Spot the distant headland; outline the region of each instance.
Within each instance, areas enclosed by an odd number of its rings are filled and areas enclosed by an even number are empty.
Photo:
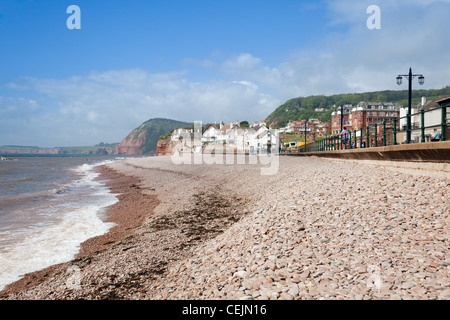
[[[80,154],[89,155],[95,155],[112,154],[114,149],[118,143],[111,144],[103,143],[103,142],[94,146],[88,146],[66,147],[43,148],[34,146],[28,146],[8,145],[0,146],[0,154],[6,155],[13,154],[23,154],[21,155],[30,154],[38,154],[42,155],[46,154],[53,155],[76,155]]]

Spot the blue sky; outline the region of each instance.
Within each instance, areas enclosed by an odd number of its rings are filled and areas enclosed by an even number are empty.
[[[158,1],[148,0],[110,1],[0,0],[0,145],[15,144],[44,146],[92,145],[101,142],[117,142],[123,139],[131,130],[150,118],[162,117],[185,121],[199,120],[204,122],[246,120],[262,120],[278,106],[292,97],[320,94],[406,89],[395,84],[395,75],[407,73],[409,67],[426,77],[424,88],[440,88],[450,85],[450,32],[446,21],[450,12],[450,0],[353,1],[349,0],[319,1],[220,0]],[[81,10],[81,30],[68,30],[66,8],[77,4]],[[377,4],[381,11],[381,30],[367,29],[367,6]]]
[[[64,78],[75,74],[131,68],[140,68],[153,72],[165,72],[182,68],[184,59],[212,59],[216,56],[238,54],[242,52],[251,52],[275,66],[296,47],[306,47],[326,33],[324,12],[317,6],[308,6],[298,1],[204,0],[176,1],[172,0],[84,1],[68,1],[40,0],[36,1],[2,1],[0,35],[7,50],[3,52],[1,80],[6,81],[25,75],[41,77]],[[66,7],[76,3],[82,11],[82,29],[75,31],[66,29]]]

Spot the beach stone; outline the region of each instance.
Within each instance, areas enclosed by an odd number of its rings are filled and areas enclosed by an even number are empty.
[[[310,287],[308,291],[308,293],[312,296],[318,296],[320,292],[319,291],[318,289],[314,287]]]
[[[409,289],[415,286],[415,283],[411,282],[406,282],[402,284],[401,287],[403,289]]]
[[[280,299],[283,300],[294,300],[294,296],[291,295],[291,294],[284,292],[282,294],[281,292]]]
[[[294,274],[291,279],[292,282],[294,283],[298,283],[302,281],[299,275],[298,274]]]
[[[297,287],[296,285],[294,286],[289,287],[289,291],[288,289],[287,293],[294,297],[298,295],[299,293],[298,285]]]
[[[367,268],[364,266],[362,266],[358,268],[357,272],[360,274],[367,273]]]
[[[266,264],[266,265],[268,269],[272,270],[273,272],[276,268],[276,264],[274,262],[270,261]]]
[[[247,274],[247,272],[245,271],[237,271],[239,272],[235,272],[234,275],[235,277],[244,278]]]
[[[444,290],[440,292],[439,291],[438,297],[439,299],[444,300],[450,299],[450,288]]]

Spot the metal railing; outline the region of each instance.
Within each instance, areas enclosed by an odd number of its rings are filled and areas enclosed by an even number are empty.
[[[437,129],[440,133],[440,141],[446,141],[449,127],[450,127],[450,117],[447,116],[447,108],[450,104],[444,104],[437,107],[401,117],[394,118],[388,121],[369,125],[356,131],[350,131],[347,135],[347,139],[343,139],[341,134],[323,137],[294,150],[286,150],[285,153],[314,152],[377,147],[410,143],[424,143],[433,136],[426,129]],[[401,120],[420,115],[419,125],[415,124],[410,127],[407,124],[412,122],[407,121],[404,127],[400,128]],[[434,123],[426,125],[427,115],[429,121],[431,117],[431,112],[435,111],[436,115],[436,110],[440,110],[440,123]],[[415,138],[420,138],[420,141],[413,139],[406,141],[409,131],[412,137],[414,133],[419,133],[414,135]]]

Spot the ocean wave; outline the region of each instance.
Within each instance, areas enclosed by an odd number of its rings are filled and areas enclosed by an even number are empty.
[[[96,163],[79,165],[71,169],[72,173],[69,180],[55,182],[50,188],[38,192],[11,196],[0,201],[12,201],[24,203],[28,201],[30,205],[17,211],[15,229],[5,229],[0,230],[5,237],[5,246],[0,247],[0,290],[6,285],[19,279],[23,274],[40,270],[52,265],[69,261],[79,252],[80,244],[90,238],[104,234],[115,224],[102,221],[102,214],[106,207],[115,204],[118,200],[105,185],[95,179],[99,174],[93,169],[97,166],[114,162],[116,160],[107,160]],[[34,203],[34,199],[43,201]],[[38,226],[41,220],[46,222]],[[17,227],[23,222],[23,226]]]
[[[65,185],[63,186],[61,186],[61,187],[49,190],[47,192],[52,195],[60,195],[68,191],[69,190],[69,186]]]
[[[20,279],[21,275],[43,269],[49,266],[69,261],[79,252],[80,244],[90,238],[104,234],[115,224],[111,223],[106,223],[101,220],[98,215],[99,210],[103,208],[106,203],[100,206],[91,206],[69,211],[63,215],[59,222],[40,231],[34,233],[15,245],[4,248],[0,252],[0,290],[8,284]],[[116,203],[111,198],[110,204]]]

